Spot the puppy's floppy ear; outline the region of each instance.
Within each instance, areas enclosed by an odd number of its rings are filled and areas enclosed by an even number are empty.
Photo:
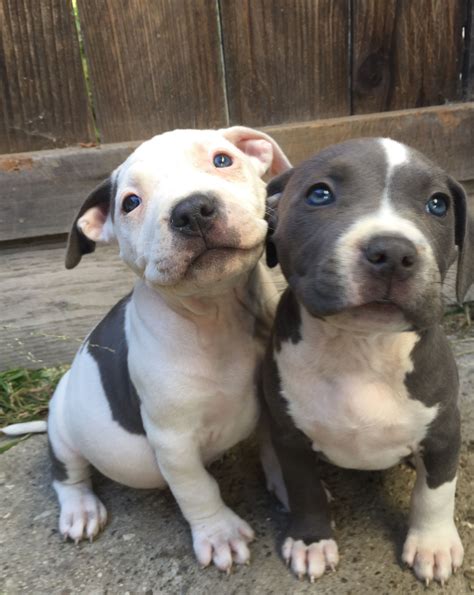
[[[249,157],[259,176],[261,177],[268,171],[273,175],[279,174],[290,168],[291,164],[281,148],[272,137],[260,131],[250,128],[242,126],[235,126],[228,128],[218,130],[223,136]]]
[[[456,294],[458,302],[462,303],[469,288],[474,282],[474,204],[469,206],[469,200],[463,187],[452,178],[448,178],[448,185],[452,193],[454,200],[455,224],[455,242],[458,248],[458,256],[456,286]]]
[[[278,257],[276,247],[272,239],[272,237],[276,229],[278,218],[278,204],[281,196],[288,181],[294,172],[293,168],[287,170],[282,174],[271,180],[267,186],[266,218],[268,225],[268,229],[266,243],[266,258],[267,266],[271,268],[275,267],[278,263]]]
[[[106,230],[105,225],[111,211],[111,206],[113,198],[112,193],[113,182],[110,176],[91,192],[81,207],[74,220],[68,239],[65,263],[67,269],[72,269],[78,264],[84,254],[92,253],[95,249],[97,241],[107,241],[112,238],[111,229]]]

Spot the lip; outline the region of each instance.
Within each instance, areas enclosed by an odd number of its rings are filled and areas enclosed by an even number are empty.
[[[390,318],[395,316],[399,316],[403,314],[402,309],[395,303],[389,300],[378,300],[350,308],[351,310],[357,317],[377,317]]]

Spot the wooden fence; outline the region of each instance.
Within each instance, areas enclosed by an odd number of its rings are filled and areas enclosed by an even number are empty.
[[[72,272],[63,269],[64,239],[74,212],[88,191],[128,155],[137,142],[166,129],[181,127],[215,127],[238,123],[264,128],[274,135],[295,162],[333,142],[356,136],[387,135],[419,148],[473,189],[474,185],[474,49],[473,0],[76,0],[0,0],[0,262],[0,289],[3,306],[0,312],[0,368],[18,365],[40,366],[69,360],[87,329],[129,288],[132,278],[109,249],[99,250]]]

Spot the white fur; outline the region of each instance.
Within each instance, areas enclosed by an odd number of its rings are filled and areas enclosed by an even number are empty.
[[[22,423],[13,424],[0,429],[0,431],[7,435],[11,436],[15,436],[20,435],[31,433],[41,433],[46,432],[47,428],[47,423],[44,421],[34,421]]]
[[[301,540],[294,540],[290,537],[284,541],[282,548],[282,556],[291,569],[300,579],[307,575],[312,583],[318,578],[322,576],[327,568],[334,571],[339,561],[339,556],[337,543],[332,539],[328,539],[307,545]]]
[[[456,478],[443,484],[437,488],[429,488],[426,479],[426,472],[422,460],[418,456],[417,461],[417,479],[412,495],[410,518],[410,526],[403,550],[402,560],[413,568],[416,575],[428,584],[433,579],[443,583],[462,565],[464,551],[453,519],[455,498]]]
[[[87,342],[78,353],[69,373],[62,378],[50,405],[49,435],[56,457],[67,464],[68,479],[54,484],[61,505],[60,532],[76,541],[84,537],[93,537],[105,522],[105,510],[90,489],[89,462],[107,476],[132,487],[151,488],[169,485],[191,527],[196,556],[203,566],[213,561],[218,568],[229,571],[233,561],[243,563],[249,560],[248,542],[253,539],[253,530],[223,503],[217,484],[204,466],[250,434],[259,418],[254,373],[265,348],[254,332],[258,323],[269,328],[278,296],[270,276],[259,262],[267,227],[265,220],[265,186],[260,177],[266,170],[290,166],[277,144],[265,134],[241,126],[219,131],[173,131],[156,137],[141,145],[112,175],[117,188],[114,217],[109,213],[105,219],[96,207],[88,210],[77,225],[94,240],[106,241],[116,237],[122,258],[140,277],[126,307],[125,320],[129,373],[139,396],[146,435],[131,434],[114,421],[95,359],[88,353]],[[225,216],[219,218],[198,247],[170,227],[171,210],[180,201],[196,191],[214,194]],[[121,209],[122,199],[132,192],[143,200],[138,208],[125,215]],[[231,168],[215,169],[211,158],[221,151],[235,159]]]
[[[414,368],[410,355],[418,338],[413,332],[365,334],[348,331],[312,317],[302,308],[302,340],[297,343],[283,342],[281,348],[275,355],[280,375],[282,392],[288,403],[290,413],[296,425],[312,440],[314,449],[322,452],[334,463],[342,467],[367,470],[388,468],[416,451],[429,425],[436,415],[438,406],[428,408],[419,401],[409,398],[404,382],[405,375]]]
[[[408,162],[409,158],[409,151],[407,146],[400,143],[389,138],[381,138],[380,142],[383,148],[387,159],[389,172],[391,173],[394,168],[404,164]]]

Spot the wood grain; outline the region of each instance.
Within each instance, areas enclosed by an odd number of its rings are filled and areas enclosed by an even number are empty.
[[[461,98],[462,94],[460,76],[462,69],[463,46],[462,29],[465,22],[467,0],[352,0],[352,78],[353,82],[352,97],[352,111],[357,114],[412,108],[441,104]]]
[[[218,28],[217,3],[213,0],[130,0],[123,2],[112,0],[77,0],[93,87],[93,95],[98,126],[102,143],[147,138],[166,129],[193,127],[215,127],[226,124],[226,115],[221,51]]]
[[[2,195],[9,200],[2,200],[2,208],[0,212],[0,241],[59,234],[69,231],[74,215],[91,190],[109,175],[115,167],[121,163],[135,147],[137,143],[125,143],[87,149],[83,148],[71,148],[0,156],[0,186]]]
[[[0,188],[8,200],[3,201],[0,216],[0,241],[60,234],[68,231],[74,215],[91,189],[106,177],[137,146],[136,142],[103,145],[97,148],[85,149],[77,148],[12,155],[0,157]],[[365,136],[390,136],[417,148],[426,154],[460,180],[474,179],[474,103],[465,103],[446,107],[435,107],[387,113],[348,117],[265,128],[267,132],[275,137],[289,156],[293,163],[297,163],[330,144],[350,138]]]
[[[474,137],[474,101],[445,107],[435,107],[339,118],[275,127],[266,127],[262,129],[274,137],[281,145],[293,163],[297,163],[329,145],[352,138],[368,136],[387,136],[416,148],[424,153],[435,162],[460,180],[469,180],[474,178],[474,161],[473,157]]]
[[[299,0],[293,3],[286,0],[220,0],[220,4],[230,123],[241,123],[254,126],[315,119],[349,114],[348,0]]]
[[[20,248],[14,247],[0,251],[0,293],[2,297],[2,307],[0,311],[0,370],[18,366],[33,368],[70,362],[84,337],[112,306],[132,288],[134,276],[117,257],[117,247],[104,247],[83,259],[76,269],[69,271],[64,268],[65,241],[26,245]]]
[[[91,115],[89,109],[71,4],[64,0],[42,0],[38,2],[27,0],[0,0],[0,153],[25,151],[56,147],[62,147],[80,142],[88,142],[94,138]]]
[[[463,74],[465,78],[464,84],[465,90],[465,99],[470,101],[474,100],[474,2],[471,0],[470,6],[468,5],[468,10],[466,16],[466,23],[465,52],[464,59],[465,61]]]

